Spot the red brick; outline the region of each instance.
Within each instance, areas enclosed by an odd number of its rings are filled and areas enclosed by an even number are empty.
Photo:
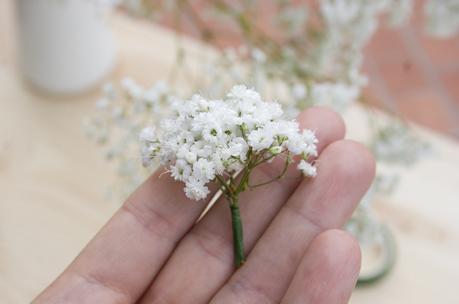
[[[445,88],[447,92],[455,104],[456,107],[459,107],[459,69],[443,73],[440,77]]]
[[[419,41],[421,46],[425,51],[432,63],[440,70],[448,69],[452,64],[459,68],[459,38],[445,39],[439,39],[427,36],[427,34],[423,34],[425,35],[419,36]]]
[[[402,116],[403,117],[428,127],[437,131],[453,135],[457,130],[456,122],[452,120],[448,111],[443,105],[441,98],[431,91],[432,90],[418,90],[405,95],[405,96],[397,101],[399,111]]]
[[[458,63],[459,59],[459,39],[458,37],[447,39],[442,39],[433,37],[426,32],[426,21],[424,17],[424,0],[420,1],[415,1],[415,8],[412,19],[411,26],[420,45],[420,47],[424,49],[432,63],[439,68],[443,68],[447,67],[453,63]]]
[[[423,72],[419,66],[415,64],[411,61],[408,60],[404,62],[403,61],[387,64],[380,64],[378,67],[381,77],[383,78],[390,93],[392,95],[396,97],[403,95],[407,92],[417,90],[428,85],[424,77]]]
[[[374,106],[380,108],[385,108],[385,105],[383,101],[378,95],[375,89],[371,87],[373,86],[368,86],[363,89],[362,96],[362,101],[366,104],[372,106]]]
[[[381,28],[375,34],[370,41],[368,45],[365,50],[366,59],[380,63],[389,63],[393,62],[407,59],[410,55],[402,38],[399,32],[391,29]]]

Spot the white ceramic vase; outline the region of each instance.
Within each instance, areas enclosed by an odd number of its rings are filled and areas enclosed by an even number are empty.
[[[36,86],[43,90],[60,94],[76,94],[88,89],[97,84],[113,67],[115,59],[115,46],[112,32],[107,23],[107,7],[101,4],[101,0],[16,0],[17,19],[19,39],[19,62],[24,76]]]

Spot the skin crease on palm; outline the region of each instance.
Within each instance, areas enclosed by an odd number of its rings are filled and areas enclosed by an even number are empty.
[[[345,127],[339,115],[326,108],[309,108],[297,118],[301,127],[315,130],[319,140],[318,175],[313,179],[302,178],[295,165],[291,166],[284,178],[265,186],[243,193],[240,199],[247,261],[240,269],[234,271],[230,213],[225,201],[218,201],[201,221],[196,222],[207,203],[188,201],[182,190],[183,186],[158,170],[136,190],[64,272],[32,302],[35,303],[316,303],[347,303],[357,280],[360,266],[360,250],[357,242],[344,231],[339,230],[350,216],[374,177],[375,165],[371,154],[360,144],[344,139]],[[253,182],[266,180],[277,175],[283,163],[274,161],[254,170]]]

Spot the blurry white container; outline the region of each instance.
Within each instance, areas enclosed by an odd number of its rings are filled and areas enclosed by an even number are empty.
[[[107,23],[107,8],[101,0],[16,0],[17,17],[19,40],[20,65],[25,77],[39,88],[53,93],[66,94],[78,93],[88,89],[99,82],[113,67],[115,59],[115,49],[113,35]]]

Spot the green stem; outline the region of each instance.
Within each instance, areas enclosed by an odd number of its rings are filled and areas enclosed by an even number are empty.
[[[231,212],[232,224],[233,239],[234,253],[234,260],[236,269],[243,265],[245,261],[244,249],[243,238],[243,233],[242,222],[241,220],[239,206],[237,197],[233,197],[229,199]]]
[[[288,166],[290,163],[289,159],[287,156],[285,163],[283,171],[277,176],[276,177],[261,183],[253,185],[248,185],[249,188],[252,189],[265,185],[280,179],[284,176],[287,171],[288,167]]]

